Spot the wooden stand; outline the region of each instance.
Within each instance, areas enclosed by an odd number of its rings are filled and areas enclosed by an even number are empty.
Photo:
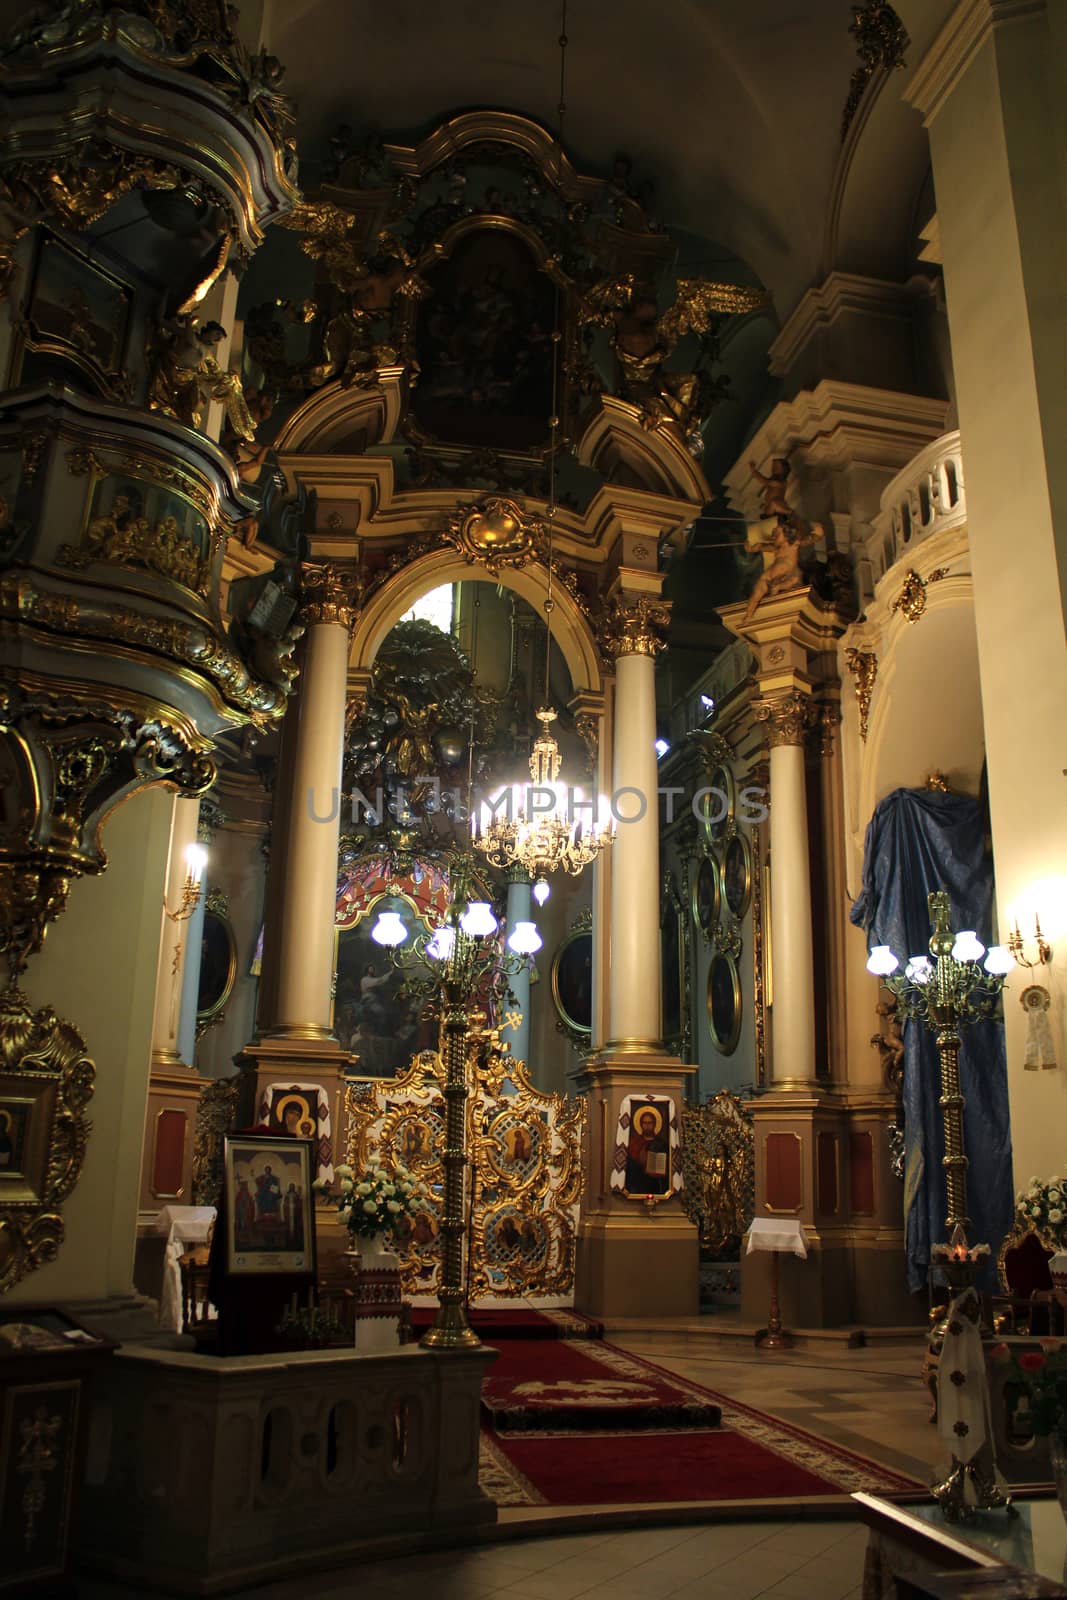
[[[782,1330],[779,1301],[779,1270],[780,1253],[775,1249],[771,1254],[771,1286],[767,1328],[757,1332],[754,1339],[757,1347],[765,1349],[787,1349],[792,1347],[793,1339]]]
[[[770,1275],[770,1299],[767,1327],[756,1332],[755,1343],[757,1347],[770,1350],[790,1349],[794,1341],[782,1328],[779,1299],[780,1277],[780,1252],[785,1249],[804,1259],[808,1253],[802,1225],[798,1219],[755,1218],[750,1225],[747,1246],[747,1254],[766,1252],[771,1254]]]

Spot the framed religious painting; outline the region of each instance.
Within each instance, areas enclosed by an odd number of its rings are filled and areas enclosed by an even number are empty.
[[[702,791],[697,807],[707,843],[712,846],[722,840],[734,816],[736,803],[736,787],[732,772],[726,765],[721,764],[715,767]]]
[[[562,943],[553,959],[551,971],[551,994],[559,1019],[557,1026],[580,1047],[587,1047],[591,1041],[592,1023],[592,937],[591,916],[583,913]]]
[[[736,957],[720,950],[714,955],[708,971],[706,1001],[709,1029],[714,1046],[721,1054],[728,1055],[736,1049],[739,1041],[742,1017],[740,979]]]
[[[611,1189],[625,1197],[651,1202],[669,1198],[681,1188],[680,1147],[676,1106],[673,1098],[650,1094],[630,1094],[623,1098],[619,1112],[610,1183]]]
[[[315,1158],[313,1140],[267,1135],[227,1135],[224,1142],[224,1201],[226,1212],[227,1270],[232,1276],[277,1275],[315,1278],[314,1194]]]
[[[211,1027],[222,1021],[226,1006],[232,994],[237,974],[237,948],[235,935],[229,918],[227,900],[218,891],[212,890],[208,896],[204,915],[201,942],[201,957],[197,998],[197,1037]]]
[[[415,1053],[436,1047],[436,1026],[424,1016],[425,1002],[405,984],[404,975],[390,960],[387,951],[373,940],[371,931],[382,913],[396,913],[404,926],[409,946],[419,934],[425,935],[429,926],[408,895],[387,893],[374,898],[352,926],[338,929],[336,951],[336,978],[333,1027],[342,1045],[358,1058],[359,1077],[390,1078],[404,1072]]]
[[[752,891],[753,857],[750,841],[743,831],[737,830],[728,839],[724,848],[721,875],[723,900],[729,913],[739,921],[745,917],[751,903]]]
[[[692,897],[693,917],[704,938],[709,943],[719,918],[721,898],[721,889],[719,863],[714,855],[709,852],[699,858],[693,882]]]

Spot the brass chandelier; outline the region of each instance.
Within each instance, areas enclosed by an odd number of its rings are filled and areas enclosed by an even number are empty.
[[[548,878],[559,871],[575,877],[593,862],[614,837],[614,819],[600,799],[586,799],[579,790],[560,782],[561,754],[551,726],[558,716],[551,706],[550,680],[553,598],[553,537],[557,511],[556,470],[560,438],[560,349],[562,344],[560,290],[556,281],[552,355],[552,408],[549,420],[549,499],[546,516],[548,531],[544,702],[535,715],[541,727],[529,757],[530,784],[504,786],[471,811],[472,842],[492,866],[501,869],[523,869],[533,882],[536,902],[542,905],[550,893]],[[560,39],[559,129],[560,175],[563,170],[563,122],[565,110],[566,4],[563,0]],[[561,227],[563,201],[560,189]]]

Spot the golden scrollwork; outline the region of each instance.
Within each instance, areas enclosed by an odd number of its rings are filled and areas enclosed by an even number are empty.
[[[841,139],[846,138],[866,87],[878,69],[899,70],[905,67],[904,53],[909,48],[910,38],[898,14],[886,0],[865,0],[864,5],[852,4],[853,19],[847,31],[855,38],[860,64],[854,69],[842,118]]]
[[[763,699],[754,706],[753,713],[755,720],[764,726],[766,741],[769,748],[791,745],[802,745],[815,717],[815,707],[809,696],[795,691],[782,695]]]
[[[302,598],[301,612],[304,619],[309,625],[336,624],[351,629],[359,612],[362,600],[362,587],[359,575],[353,572],[345,572],[331,565],[305,563],[300,570]]]
[[[816,705],[812,729],[812,743],[815,753],[824,758],[829,758],[834,754],[835,742],[835,732],[841,721],[841,713],[839,705],[833,701],[821,701]]]
[[[468,1147],[472,1154],[470,1291],[473,1297],[506,1298],[566,1295],[573,1289],[578,1208],[582,1186],[581,1152],[586,1102],[542,1093],[531,1084],[524,1063],[513,1059],[495,1029],[475,1027],[468,1036]],[[433,1294],[440,1287],[440,1237],[443,1203],[434,1189],[442,1182],[445,1125],[443,1064],[438,1052],[421,1052],[398,1079],[349,1087],[346,1098],[349,1162],[358,1174],[374,1155],[387,1167],[401,1162],[431,1186],[431,1211],[411,1225],[397,1245],[405,1294]]]
[[[590,773],[595,770],[599,749],[600,718],[595,712],[578,712],[575,718],[575,729],[586,749]]]
[[[615,597],[601,623],[599,631],[601,647],[612,658],[630,655],[655,656],[666,647],[670,613],[670,603],[642,594],[623,593]]]
[[[859,728],[861,740],[866,741],[869,730],[869,715],[871,702],[878,671],[878,658],[874,652],[864,651],[850,646],[845,653],[845,663],[854,680],[859,716]]]
[[[197,1107],[192,1160],[192,1203],[196,1205],[216,1205],[222,1192],[224,1175],[224,1138],[236,1126],[241,1078],[235,1077],[210,1081],[200,1093]]]
[[[83,546],[61,545],[57,558],[60,564],[77,569],[84,568],[94,561],[112,563],[126,567],[141,567],[184,585],[205,599],[208,595],[212,564],[210,554],[203,553],[194,540],[184,533],[173,515],[164,515],[152,525],[146,517],[122,516],[120,504],[109,512],[89,519]]]
[[[542,553],[546,533],[545,526],[539,519],[527,517],[515,500],[499,496],[488,496],[480,501],[462,506],[451,516],[441,533],[443,541],[457,550],[470,565],[480,564],[494,577],[498,571],[523,565]]]
[[[3,1096],[20,1110],[20,1169],[6,1172],[0,1185],[0,1294],[6,1291],[33,1270],[55,1258],[65,1233],[60,1207],[75,1187],[81,1172],[90,1125],[85,1111],[93,1092],[95,1069],[79,1031],[47,1006],[33,1011],[25,994],[12,985],[0,995],[0,1086]]]
[[[755,1210],[755,1143],[751,1117],[740,1098],[728,1090],[720,1090],[709,1102],[685,1107],[682,1114],[683,1183],[682,1207],[698,1228],[701,1249],[714,1256],[738,1248]]]
[[[927,605],[927,590],[930,585],[943,579],[948,575],[948,568],[943,567],[932,570],[925,581],[915,569],[909,569],[904,578],[901,589],[891,608],[893,613],[900,612],[910,624],[916,624],[925,613]]]
[[[179,188],[186,180],[179,168],[158,159],[121,149],[103,141],[86,138],[66,157],[43,156],[9,164],[0,175],[0,195],[29,223],[47,216],[76,232],[84,231],[134,188],[163,189]]]

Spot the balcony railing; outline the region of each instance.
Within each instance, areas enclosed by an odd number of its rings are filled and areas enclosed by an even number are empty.
[[[890,482],[881,497],[881,508],[867,540],[867,551],[875,584],[900,559],[909,555],[919,543],[936,534],[966,524],[966,503],[960,434],[955,430],[936,440],[919,454]]]

